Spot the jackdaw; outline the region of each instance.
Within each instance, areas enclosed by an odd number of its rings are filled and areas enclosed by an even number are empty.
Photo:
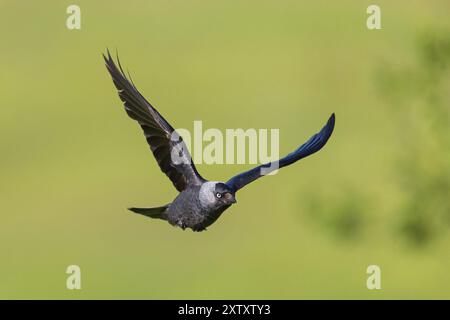
[[[160,207],[148,208],[129,208],[129,210],[149,217],[168,221],[171,225],[183,228],[190,228],[194,231],[202,231],[215,222],[226,209],[236,202],[235,196],[237,191],[246,185],[276,169],[287,166],[320,150],[326,143],[333,131],[335,122],[334,112],[324,127],[296,150],[277,161],[264,164],[235,176],[226,182],[210,181],[205,179],[198,173],[185,144],[182,139],[168,122],[161,115],[139,92],[131,79],[125,75],[118,59],[118,68],[108,51],[107,56],[103,55],[108,70],[128,115],[139,123],[152,152],[158,164],[179,192],[178,196],[170,203]]]

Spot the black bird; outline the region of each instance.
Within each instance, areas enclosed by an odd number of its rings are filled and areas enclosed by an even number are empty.
[[[171,225],[178,226],[183,229],[190,228],[194,231],[201,231],[216,221],[224,211],[236,202],[235,196],[237,191],[253,181],[277,168],[275,162],[264,164],[235,176],[226,182],[207,181],[197,171],[185,144],[182,139],[171,126],[159,113],[139,92],[132,81],[127,78],[118,60],[119,67],[117,67],[108,50],[107,56],[103,55],[108,70],[111,76],[128,115],[140,124],[150,148],[160,167],[180,193],[171,203],[160,207],[150,208],[130,208],[131,211],[153,218],[167,220]],[[327,123],[321,130],[293,152],[278,161],[278,169],[287,166],[320,150],[326,143],[333,131],[336,117],[332,114]]]

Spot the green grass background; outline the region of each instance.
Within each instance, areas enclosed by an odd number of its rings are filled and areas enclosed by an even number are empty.
[[[368,1],[180,1],[0,1],[1,66],[0,81],[0,298],[85,298],[269,298],[273,299],[336,298],[380,299],[403,298],[450,298],[450,239],[448,219],[449,153],[448,135],[449,81],[447,45],[450,26],[448,1],[376,1],[382,11],[382,30],[369,31],[366,27]],[[192,128],[193,120],[202,120],[205,128],[280,128],[280,154],[290,152],[322,126],[332,111],[337,115],[336,129],[328,145],[319,153],[247,187],[238,194],[239,204],[228,210],[207,232],[195,233],[174,228],[163,222],[150,220],[127,212],[128,206],[156,206],[169,202],[177,193],[157,166],[137,125],[126,117],[101,57],[107,47],[120,53],[122,64],[129,69],[138,88],[175,127]],[[241,165],[198,165],[199,171],[208,179],[223,180],[251,166]],[[65,28],[66,7],[74,2],[81,7],[82,29],[75,32]],[[72,263],[82,267],[82,290],[67,291],[65,268]],[[382,289],[371,291],[366,288],[366,268],[375,263],[382,269]],[[434,66],[435,55],[423,61],[422,49],[431,37],[437,37],[438,57],[445,64]],[[437,72],[439,79],[426,76]]]

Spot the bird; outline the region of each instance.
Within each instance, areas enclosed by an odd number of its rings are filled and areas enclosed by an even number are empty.
[[[164,220],[174,226],[183,229],[189,228],[196,232],[204,231],[218,219],[225,210],[236,203],[236,193],[245,186],[272,171],[289,165],[318,151],[326,144],[334,129],[336,115],[332,113],[324,127],[298,148],[276,162],[265,163],[242,173],[238,174],[227,181],[211,181],[203,178],[197,170],[183,139],[155,108],[143,97],[134,84],[129,72],[127,76],[123,70],[117,54],[117,66],[108,49],[103,55],[106,67],[111,76],[120,98],[129,117],[137,122],[142,129],[147,142],[161,170],[170,180],[179,193],[172,202],[159,207],[145,208],[127,208],[132,212],[156,219]]]

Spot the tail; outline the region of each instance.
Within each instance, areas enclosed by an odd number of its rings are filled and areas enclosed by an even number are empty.
[[[160,219],[166,220],[166,216],[165,211],[168,207],[170,205],[165,205],[165,206],[153,208],[127,208],[131,211],[140,214],[144,215],[151,218]]]

